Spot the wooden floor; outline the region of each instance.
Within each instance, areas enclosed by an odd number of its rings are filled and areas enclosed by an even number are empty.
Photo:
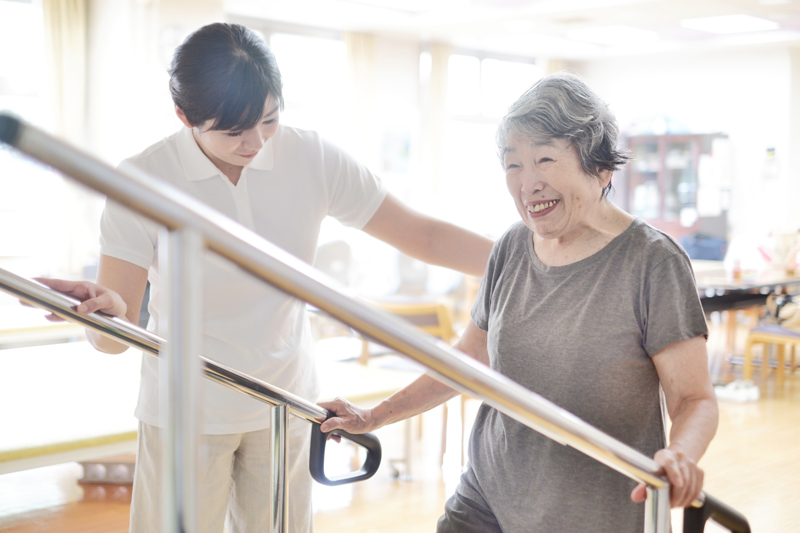
[[[800,533],[800,375],[800,370],[788,378],[783,390],[776,390],[773,375],[762,383],[759,371],[754,374],[763,394],[760,402],[747,404],[720,403],[720,425],[718,433],[701,463],[706,472],[706,491],[746,514],[755,533]],[[439,465],[442,414],[435,411],[424,415],[421,438],[413,440],[412,480],[394,479],[386,462],[373,479],[356,485],[332,488],[316,486],[315,495],[315,532],[388,533],[433,531],[446,499],[458,481],[460,457],[458,423],[449,424],[449,443],[444,468]],[[130,494],[110,486],[90,491],[76,485],[81,469],[74,463],[0,476],[0,530],[18,533],[51,532],[126,532]],[[721,331],[714,327],[709,345],[715,382],[725,382],[741,375],[741,368],[725,362]],[[388,458],[401,454],[402,425],[392,428],[384,428],[380,436]],[[680,531],[680,512],[673,512],[673,529]],[[710,524],[705,531],[725,531]],[[468,414],[477,407],[478,402],[470,402]],[[740,331],[739,346],[743,345]]]

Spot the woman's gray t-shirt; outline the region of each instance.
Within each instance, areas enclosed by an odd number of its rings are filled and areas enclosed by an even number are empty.
[[[627,229],[596,254],[573,264],[553,268],[540,263],[534,251],[531,231],[521,221],[510,228],[495,244],[472,313],[472,321],[487,333],[491,367],[649,457],[666,445],[658,376],[651,357],[674,342],[708,334],[688,256],[672,238],[636,218]],[[480,409],[470,440],[470,459],[466,479],[457,489],[463,497],[486,502],[504,532],[642,532],[644,507],[629,500],[635,482],[570,447],[560,445],[484,404]]]

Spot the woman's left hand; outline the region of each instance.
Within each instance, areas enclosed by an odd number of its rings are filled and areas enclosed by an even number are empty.
[[[671,507],[688,507],[700,495],[703,485],[704,473],[691,458],[685,456],[682,452],[668,449],[662,449],[655,454],[654,459],[663,468],[670,483],[670,499]],[[640,483],[631,494],[631,499],[635,502],[643,502],[646,498],[646,487]]]

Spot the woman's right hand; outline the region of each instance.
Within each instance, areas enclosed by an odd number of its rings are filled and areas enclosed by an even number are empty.
[[[86,315],[98,311],[111,316],[126,318],[127,306],[124,300],[115,292],[100,285],[85,281],[73,281],[45,278],[33,278],[37,281],[60,293],[78,300],[82,302],[76,308],[77,314]],[[64,321],[59,317],[50,313],[46,318],[51,321]]]
[[[363,409],[352,404],[343,398],[338,397],[330,402],[319,402],[320,406],[332,412],[334,416],[326,420],[322,423],[320,428],[323,433],[328,433],[337,429],[342,429],[347,432],[353,434],[361,434],[370,432],[380,427],[373,416],[372,409]]]

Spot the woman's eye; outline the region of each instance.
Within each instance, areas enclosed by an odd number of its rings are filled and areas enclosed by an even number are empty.
[[[273,118],[273,119],[266,120],[262,123],[265,125],[267,125],[274,124],[277,120],[277,118]]]
[[[553,159],[546,157],[544,157],[539,160],[537,164],[541,164],[554,161],[553,160]]]
[[[230,137],[236,137],[241,136],[242,132],[227,132],[226,135]]]
[[[506,170],[510,170],[512,169],[519,168],[518,165],[514,164],[510,164],[506,165]]]

